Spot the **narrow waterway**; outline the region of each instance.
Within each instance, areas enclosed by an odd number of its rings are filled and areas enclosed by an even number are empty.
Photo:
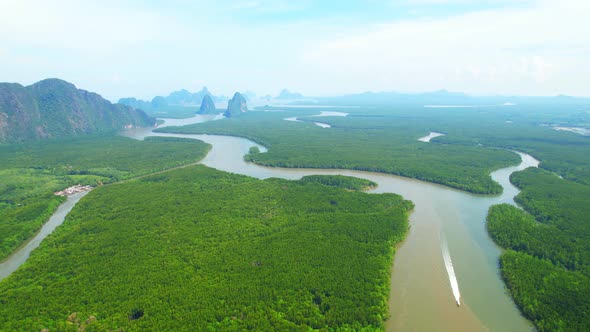
[[[41,242],[50,234],[54,231],[56,227],[62,224],[66,216],[80,199],[88,193],[88,191],[78,193],[68,196],[65,202],[61,204],[47,222],[42,227],[36,235],[20,247],[3,262],[0,265],[0,280],[2,280],[11,274],[27,260],[31,252],[40,245]]]
[[[349,113],[342,112],[328,111],[321,111],[320,114],[308,116],[311,117],[328,117],[332,116],[339,117],[345,117],[349,115]],[[331,125],[327,123],[319,122],[311,122],[318,126],[322,128],[331,128]],[[283,119],[287,121],[298,122],[306,122],[301,120],[297,117],[288,117]],[[418,140],[422,140],[422,137],[421,139]],[[429,138],[428,141],[430,140]]]
[[[150,136],[182,137],[202,140],[212,145],[212,149],[200,163],[220,170],[264,179],[271,177],[295,179],[314,174],[339,174],[369,179],[379,184],[371,193],[396,193],[414,202],[415,208],[410,217],[410,231],[406,239],[397,251],[392,272],[392,284],[389,302],[390,317],[386,322],[387,331],[528,331],[533,329],[527,320],[523,318],[507,294],[499,273],[498,264],[499,248],[491,241],[485,229],[485,219],[489,206],[500,203],[514,203],[513,199],[519,190],[509,183],[509,174],[525,168],[538,166],[538,161],[528,155],[519,153],[522,159],[521,165],[497,170],[490,175],[504,187],[503,194],[495,197],[475,195],[439,185],[407,178],[378,173],[344,170],[269,168],[245,162],[243,158],[251,146],[258,146],[262,153],[265,148],[246,139],[228,136],[153,133],[150,129],[133,129],[125,132],[125,136],[140,139]],[[20,249],[0,266],[0,279],[9,274],[24,262],[30,253],[63,219],[80,197],[73,195],[58,210],[48,223],[53,225],[39,233],[48,233],[31,241],[32,248],[24,250],[28,245]],[[187,119],[186,123],[207,122],[213,118],[200,117]],[[450,277],[446,256],[452,262],[454,281]],[[185,124],[182,120],[175,120],[176,126]],[[443,237],[447,245],[441,246]],[[461,305],[457,306],[458,295]]]

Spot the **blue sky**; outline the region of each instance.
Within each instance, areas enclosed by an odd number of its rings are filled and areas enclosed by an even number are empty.
[[[276,94],[284,87],[310,95],[332,95],[368,91],[390,91],[417,92],[445,89],[473,94],[538,95],[590,95],[590,2],[583,0],[519,0],[364,0],[340,1],[298,0],[145,1],[1,0],[0,6],[0,81],[29,84],[47,77],[63,78],[84,89],[95,91],[112,100],[127,96],[149,98],[183,88],[195,91],[206,85],[213,93],[229,95],[236,91],[251,90],[260,95]]]
[[[532,1],[523,0],[519,1],[454,0],[403,0],[399,1],[391,0],[349,0],[345,1],[329,0],[299,0],[295,1],[281,0],[244,0],[240,1],[230,0],[215,1],[214,6],[211,2],[187,1],[152,2],[151,9],[175,12],[180,8],[185,8],[184,12],[194,14],[205,9],[207,13],[214,14],[214,20],[221,22],[236,21],[245,24],[254,25],[317,20],[326,22],[355,23],[367,23],[371,24],[403,19],[425,17],[440,17],[484,10],[531,5]]]

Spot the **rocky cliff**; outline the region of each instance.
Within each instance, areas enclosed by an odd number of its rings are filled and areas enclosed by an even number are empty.
[[[212,99],[209,95],[205,95],[203,98],[198,114],[216,114],[218,113],[216,109],[215,105]]]
[[[228,107],[226,111],[225,113],[224,111],[224,116],[228,117],[232,117],[240,114],[247,111],[248,110],[247,105],[246,99],[238,92],[236,92],[231,100],[229,100]]]

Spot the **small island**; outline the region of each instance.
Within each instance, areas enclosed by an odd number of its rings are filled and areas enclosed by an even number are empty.
[[[343,188],[348,190],[361,191],[365,191],[373,189],[377,187],[377,183],[369,180],[349,176],[337,175],[311,175],[302,177],[301,181],[305,183],[317,183],[328,186]]]

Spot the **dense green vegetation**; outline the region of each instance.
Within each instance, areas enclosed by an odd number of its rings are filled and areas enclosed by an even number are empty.
[[[494,207],[490,212],[490,223],[488,227],[495,240],[504,247],[524,251],[537,257],[551,260],[556,265],[571,270],[577,270],[590,276],[590,223],[587,218],[590,213],[590,206],[587,201],[590,196],[590,187],[566,180],[560,179],[549,172],[537,169],[528,169],[512,175],[512,181],[523,190],[515,200],[531,214],[509,206]]]
[[[96,189],[82,199],[68,216],[64,224],[48,237],[21,268],[0,284],[0,326],[7,330],[77,330],[82,326],[88,331],[120,330],[131,331],[159,330],[194,331],[217,330],[364,330],[383,329],[390,284],[390,269],[396,243],[402,240],[408,228],[407,215],[413,204],[394,194],[368,194],[307,182],[276,179],[260,180],[195,166]]]
[[[538,331],[588,331],[590,327],[590,280],[588,276],[575,271],[570,271],[557,267],[550,262],[521,252],[507,251],[500,258],[502,276],[506,283],[512,296],[525,316],[533,321]]]
[[[463,144],[472,145],[481,144],[518,150],[531,154],[542,162],[541,167],[555,172],[566,179],[590,185],[590,142],[590,138],[573,133],[553,130],[547,127],[542,127],[535,123],[513,124],[491,124],[478,126],[475,130],[464,131],[460,134],[452,133],[444,137],[436,138],[440,141],[451,144]]]
[[[590,183],[590,137],[568,132],[554,130],[551,126],[580,126],[590,128],[590,113],[584,110],[590,109],[590,104],[526,104],[507,107],[503,106],[457,109],[428,109],[414,105],[403,105],[370,109],[346,109],[352,115],[347,118],[329,118],[329,123],[333,126],[358,130],[365,129],[395,129],[390,123],[397,123],[401,126],[421,128],[444,133],[447,135],[433,139],[433,143],[460,145],[472,147],[483,146],[512,149],[529,153],[541,161],[541,167],[555,172],[567,179],[586,184]],[[305,118],[309,120],[318,118]]]
[[[570,271],[557,267],[550,262],[521,252],[508,251],[500,256],[500,264],[503,277],[513,298],[525,316],[533,322],[539,331],[589,331],[590,323],[588,319],[590,312],[590,277],[575,271]]]
[[[33,140],[119,131],[126,126],[137,126],[146,127],[154,125],[155,119],[149,117],[142,111],[120,104],[113,104],[104,99],[100,95],[76,88],[73,84],[57,79],[47,79],[25,87],[19,84],[0,83],[0,143],[29,141]]]
[[[588,201],[590,194],[590,186],[562,179],[550,172],[539,169],[528,169],[514,174],[510,180],[523,190],[515,199],[527,212],[507,204],[494,206],[490,209],[487,226],[491,236],[502,247],[513,250],[502,255],[501,262],[502,274],[515,300],[525,315],[534,322],[538,329],[542,331],[562,330],[567,331],[590,330],[590,223],[588,219],[590,208]]]
[[[318,185],[318,183],[358,190],[363,185],[355,180],[332,177],[310,177],[293,183],[274,179],[260,181],[197,168],[98,189],[79,204],[66,223],[16,275],[0,286],[0,327],[9,324],[9,329],[120,329],[129,330],[162,329],[238,329],[280,330],[317,328],[334,329],[381,328],[385,303],[391,244],[399,240],[406,229],[401,217],[410,208],[407,203],[395,205],[393,221],[379,217],[390,212],[373,206],[364,195]],[[500,260],[502,275],[521,310],[542,331],[565,330],[590,330],[590,232],[587,203],[590,198],[590,138],[551,129],[553,125],[590,126],[588,105],[572,104],[490,106],[461,109],[428,109],[417,103],[335,110],[351,113],[349,117],[325,117],[320,120],[333,126],[324,130],[310,123],[323,108],[281,110],[267,106],[264,112],[248,112],[236,118],[161,131],[236,135],[251,139],[269,147],[266,154],[253,147],[246,159],[262,165],[292,167],[343,168],[385,172],[426,180],[477,193],[498,193],[501,188],[488,177],[491,171],[518,162],[518,156],[498,148],[521,150],[540,159],[543,170],[528,170],[514,175],[511,180],[524,190],[516,199],[529,213],[505,204],[491,208],[487,227],[494,240],[507,250]],[[53,149],[28,147],[24,154],[14,146],[0,146],[0,244],[6,253],[37,229],[61,200],[49,193],[75,183],[112,182],[198,159],[192,151],[161,146],[162,150],[129,145],[129,150],[142,151],[134,159],[127,150],[114,156],[97,153],[95,158],[87,156],[105,145],[89,147],[80,144],[76,153],[64,153],[57,144]],[[161,96],[153,101],[160,117],[191,117],[197,108],[166,104]],[[431,130],[446,133],[429,144],[416,141]],[[349,202],[357,201],[371,207],[376,214],[362,213],[364,207]],[[289,122],[282,119],[295,116],[307,122]]]
[[[559,330],[577,331],[590,329],[590,290],[588,284],[590,265],[590,225],[588,221],[590,192],[590,138],[572,133],[553,130],[552,125],[589,127],[590,121],[587,105],[573,103],[527,104],[512,106],[491,106],[462,109],[427,109],[414,104],[344,110],[351,116],[321,118],[333,127],[329,130],[323,130],[309,123],[282,121],[287,117],[297,116],[304,121],[318,121],[310,116],[326,109],[291,110],[272,114],[248,114],[237,121],[231,120],[195,125],[189,128],[170,128],[174,131],[229,134],[247,137],[267,146],[269,153],[251,152],[246,158],[259,164],[288,167],[336,167],[387,172],[432,181],[475,192],[498,192],[488,182],[487,174],[492,170],[516,161],[495,148],[513,149],[529,153],[541,161],[540,170],[528,170],[514,175],[511,180],[524,191],[515,199],[531,214],[510,206],[495,207],[490,211],[488,228],[494,240],[509,251],[501,257],[502,274],[516,302],[527,317],[542,331]],[[426,135],[430,131],[444,132],[445,136],[434,139],[432,145],[416,142],[417,137]]]
[[[590,219],[590,205],[588,204],[590,196],[590,186],[585,185],[560,179],[552,173],[536,169],[531,169],[524,172],[515,173],[511,178],[512,182],[524,190],[514,199],[539,221],[557,228],[560,232],[554,232],[554,241],[562,241],[563,251],[570,251],[556,257],[551,256],[552,260],[559,265],[572,270],[578,270],[590,276]]]
[[[311,175],[309,176],[305,176],[300,180],[303,182],[312,182],[330,186],[338,187],[347,189],[352,190],[366,190],[375,188],[378,184],[370,180],[353,177],[338,175]]]
[[[248,154],[247,159],[261,165],[284,167],[338,168],[383,172],[426,180],[477,193],[499,193],[502,187],[490,179],[489,173],[501,167],[518,163],[518,156],[507,151],[476,146],[469,146],[430,144],[417,141],[418,138],[428,134],[432,124],[419,119],[409,120],[401,116],[376,116],[326,117],[321,120],[329,123],[333,126],[328,130],[320,128],[311,123],[284,121],[284,118],[296,115],[303,116],[319,113],[313,109],[284,112],[246,112],[237,119],[227,119],[182,127],[165,127],[157,130],[169,132],[223,134],[246,137],[268,147],[268,152]]]
[[[53,195],[54,192],[79,183],[96,186],[195,162],[203,158],[210,147],[200,141],[169,138],[151,138],[141,141],[120,137],[86,137],[73,139],[54,140],[23,144],[0,145],[0,261],[4,258],[23,242],[31,237],[48,218],[62,201],[62,197]]]

